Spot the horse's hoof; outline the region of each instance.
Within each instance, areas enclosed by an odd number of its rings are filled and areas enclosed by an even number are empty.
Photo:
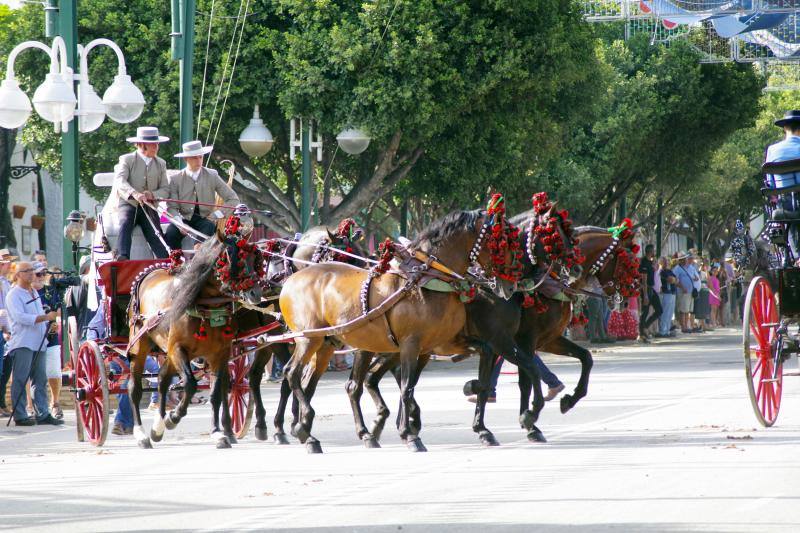
[[[305,427],[300,424],[293,425],[292,435],[296,437],[301,443],[305,443],[310,437],[310,433]]]
[[[378,441],[375,437],[368,437],[370,438],[365,438],[363,441],[366,448],[371,449],[377,449],[381,448],[381,446]]]
[[[268,438],[268,432],[266,427],[255,427],[254,431],[254,435],[256,439],[262,441],[266,441]]]
[[[171,430],[175,429],[179,421],[179,419],[173,419],[174,414],[175,413],[171,412],[165,417],[164,418],[164,423],[166,427],[166,429]]]
[[[322,447],[320,442],[316,440],[308,440],[306,444],[307,453],[312,454],[319,454],[323,453]]]
[[[226,438],[228,439],[231,444],[238,444],[238,440],[235,435],[231,434],[226,434]]]
[[[574,406],[573,397],[567,394],[560,399],[560,410],[563,415],[570,410]]]
[[[522,428],[528,430],[532,429],[536,421],[537,417],[529,410],[525,410],[520,416],[519,421]]]
[[[159,434],[157,433],[152,429],[151,428],[150,435],[150,440],[154,442],[160,442],[162,439],[164,434],[163,433]]]
[[[228,439],[228,438],[223,436],[223,437],[217,440],[216,444],[216,448],[219,449],[228,449],[233,447]]]
[[[292,437],[298,438],[296,426],[295,424],[294,424],[290,426],[290,433]]]
[[[280,445],[289,445],[290,443],[285,433],[277,433],[273,435],[273,440],[275,444]]]
[[[465,396],[477,395],[481,392],[483,388],[479,380],[471,380],[466,382],[463,388],[463,392]]]
[[[427,449],[419,438],[415,437],[407,440],[406,444],[409,450],[413,452],[427,452]]]
[[[492,433],[487,431],[483,433],[479,434],[479,439],[483,445],[489,447],[498,446],[501,444],[497,440]]]
[[[137,441],[138,446],[143,449],[152,449],[153,447],[151,442],[149,438],[144,438],[146,439],[141,439]]]
[[[541,443],[545,443],[548,441],[543,434],[538,428],[534,428],[534,429],[530,431],[527,435],[528,440],[531,442]]]

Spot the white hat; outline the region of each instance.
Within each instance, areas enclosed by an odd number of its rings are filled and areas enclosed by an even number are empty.
[[[11,262],[19,258],[17,256],[12,254],[12,252],[8,248],[0,249],[0,263],[5,262]]]
[[[213,146],[203,146],[201,141],[197,140],[187,142],[182,145],[183,151],[173,156],[177,158],[182,158],[205,155],[209,153],[213,150]]]
[[[127,138],[127,141],[133,143],[160,143],[169,141],[168,137],[159,135],[158,127],[145,126],[143,127],[138,127],[137,130],[136,136]]]
[[[44,272],[47,268],[45,264],[41,262],[37,261],[32,263],[32,268],[34,273]]]

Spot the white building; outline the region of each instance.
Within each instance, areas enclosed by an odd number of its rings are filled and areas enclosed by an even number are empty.
[[[62,184],[53,180],[47,171],[38,167],[32,156],[19,142],[15,147],[11,159],[11,177],[8,195],[8,208],[11,214],[17,251],[22,259],[27,260],[37,250],[42,249],[46,252],[50,265],[62,266],[64,240],[63,233],[64,223],[62,208]],[[88,195],[85,190],[81,189],[79,199],[81,209],[89,219],[95,216],[95,206],[102,208],[102,204]],[[40,246],[39,231],[33,228],[37,225],[39,215],[44,216],[45,247]],[[87,231],[81,246],[90,246],[92,233]],[[0,247],[8,247],[9,240],[2,236],[5,241]],[[38,179],[41,175],[41,188]]]

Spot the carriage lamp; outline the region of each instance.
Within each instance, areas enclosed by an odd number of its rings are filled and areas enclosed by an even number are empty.
[[[340,133],[336,138],[340,148],[347,153],[351,155],[357,155],[363,153],[367,148],[372,138],[360,128],[347,128]]]
[[[261,157],[270,151],[274,141],[271,132],[264,124],[259,113],[259,106],[255,105],[253,116],[248,126],[242,132],[239,138],[239,142],[242,149],[249,157]]]
[[[83,238],[84,234],[83,215],[78,211],[73,209],[66,218],[66,224],[64,228],[64,236],[75,245]]]

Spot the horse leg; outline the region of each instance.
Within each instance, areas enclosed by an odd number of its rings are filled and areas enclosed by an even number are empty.
[[[390,412],[386,403],[382,396],[379,388],[379,384],[385,373],[393,369],[399,365],[399,356],[395,354],[380,358],[378,363],[367,376],[365,383],[365,387],[375,403],[377,413],[370,432],[376,440],[380,440],[381,435]]]
[[[278,357],[283,364],[284,372],[284,376],[281,382],[280,397],[273,423],[275,433],[273,439],[276,444],[288,446],[289,442],[284,429],[284,425],[285,413],[289,398],[292,396],[291,392],[291,388],[287,377],[289,369],[287,367],[291,354],[285,344],[276,345],[273,352],[273,357]]]
[[[409,419],[409,430],[412,436],[418,436],[422,428],[421,409],[413,396],[410,400]],[[417,379],[427,365],[430,360],[430,354],[423,354],[418,357],[416,371]]]
[[[495,350],[502,355],[508,361],[518,366],[521,381],[523,372],[533,388],[534,398],[531,408],[527,409],[525,404],[521,404],[520,425],[528,431],[528,439],[534,442],[546,442],[546,439],[541,431],[535,424],[544,405],[544,400],[539,372],[533,360],[532,356],[523,351],[517,343],[510,339],[503,339],[494,345]]]
[[[268,348],[263,350],[258,351],[251,365],[248,375],[249,384],[252,400],[255,405],[255,410],[256,422],[254,428],[254,435],[257,440],[265,441],[268,437],[266,422],[266,411],[263,404],[260,387],[265,370],[266,365],[272,355],[272,350]]]
[[[420,366],[418,360],[420,352],[420,341],[418,337],[412,336],[403,340],[400,345],[401,389],[400,393],[403,404],[402,415],[399,430],[400,436],[406,443],[408,448],[416,452],[427,451],[418,435],[413,434],[410,425],[410,416],[415,387],[418,381]]]
[[[290,387],[300,406],[300,418],[294,428],[299,440],[304,444],[311,436],[310,432],[314,416],[314,411],[309,402],[302,387],[303,370],[311,359],[323,346],[324,342],[323,338],[312,338],[298,337],[295,341],[295,349],[290,362],[290,368],[287,374]]]
[[[542,347],[542,350],[551,353],[577,358],[581,364],[581,373],[577,384],[572,395],[566,394],[560,399],[560,409],[562,414],[565,413],[575,406],[577,402],[587,394],[588,390],[589,375],[593,366],[593,360],[591,352],[562,336]]]
[[[145,449],[152,449],[152,444],[149,437],[144,431],[141,418],[140,403],[142,396],[142,376],[146,355],[130,354],[130,374],[128,382],[128,392],[130,401],[133,409],[134,421],[134,429],[133,434],[139,447]]]
[[[218,385],[220,390],[221,406],[220,411],[222,428],[224,438],[227,439],[227,447],[222,439],[218,439],[217,448],[229,448],[231,444],[237,443],[237,439],[233,433],[228,398],[228,394],[230,390],[230,375],[227,363],[221,365],[218,371],[215,385]]]
[[[334,354],[334,346],[328,343],[324,343],[322,347],[317,352],[314,364],[311,368],[309,373],[307,370],[303,390],[308,402],[310,402],[315,394],[316,388],[323,374],[327,371],[328,365]],[[308,453],[322,453],[322,449],[318,440],[310,436],[306,444]],[[308,420],[308,427],[310,431],[313,420]]]
[[[367,448],[380,448],[378,441],[369,432],[365,424],[361,408],[360,401],[363,391],[365,378],[374,354],[373,352],[359,351],[355,356],[350,376],[345,386],[350,402],[356,428],[357,435]]]
[[[165,420],[168,429],[174,428],[187,413],[192,398],[196,392],[197,388],[197,381],[194,376],[186,350],[181,347],[177,347],[180,364],[179,370],[184,384],[183,396],[177,406],[167,416]],[[164,394],[161,397],[162,404],[164,400]]]
[[[160,442],[167,427],[165,420],[167,418],[166,409],[167,398],[171,381],[175,373],[168,358],[161,367],[159,371],[158,380],[159,402],[159,410],[154,414],[153,423],[150,433],[150,439],[154,442]],[[174,429],[175,425],[171,425],[168,429]]]
[[[467,394],[476,394],[476,402],[475,413],[472,427],[474,432],[478,433],[479,439],[484,446],[500,446],[498,442],[491,431],[486,428],[485,423],[485,409],[488,398],[490,385],[491,375],[495,361],[495,352],[489,346],[484,343],[478,343],[476,346],[480,353],[478,384],[473,381],[466,383],[464,393]]]

